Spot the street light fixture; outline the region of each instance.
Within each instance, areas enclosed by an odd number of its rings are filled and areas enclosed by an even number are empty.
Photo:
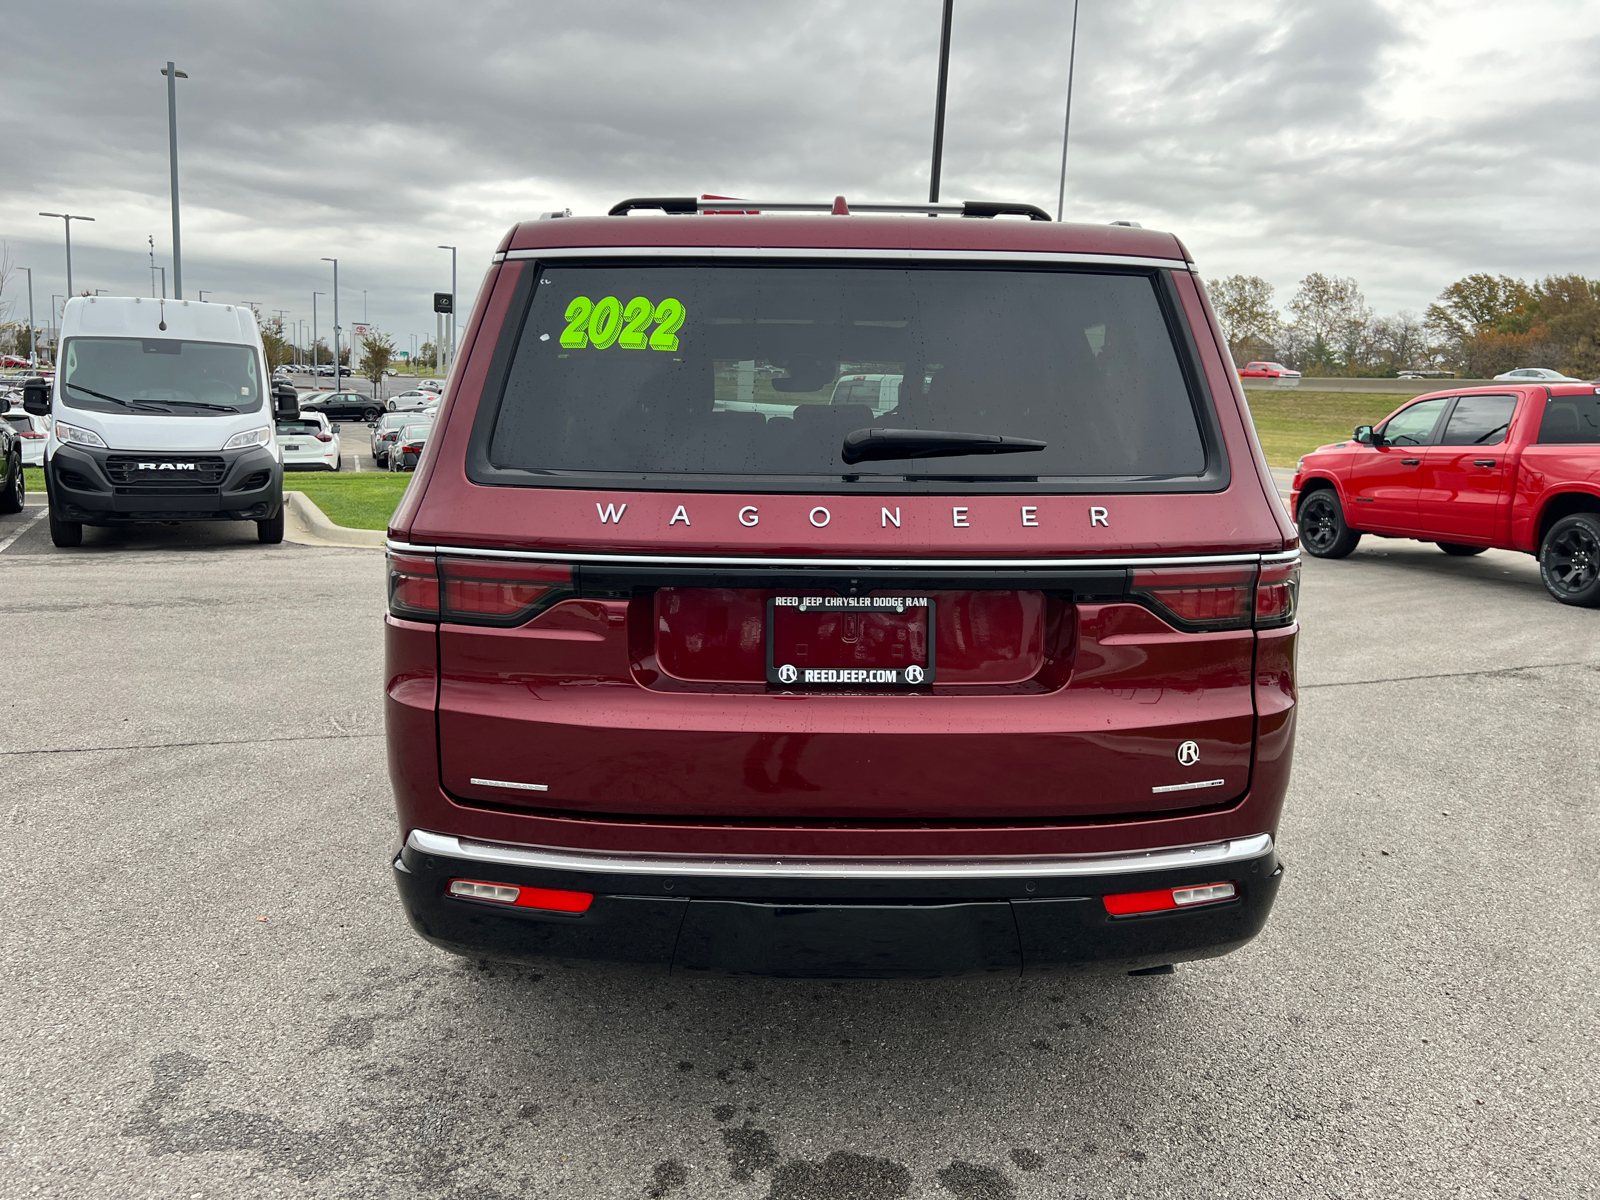
[[[66,265],[66,276],[69,298],[73,293],[70,230],[70,221],[75,220],[94,222],[95,218],[65,213],[53,213],[39,212],[40,216],[63,219],[65,231]]]
[[[204,303],[204,295],[206,294],[206,290],[197,290],[197,296],[198,302]]]
[[[451,250],[452,260],[451,311],[449,315],[447,327],[448,331],[449,349],[448,360],[446,364],[446,373],[447,377],[453,365],[456,349],[455,326],[456,291],[457,287],[457,250],[455,246],[440,245],[436,248]]]
[[[182,300],[181,251],[176,119],[175,112],[176,95],[175,86],[177,78],[188,78],[187,74],[176,69],[174,64],[170,59],[160,73],[167,78],[169,121],[169,149],[171,184],[172,239],[173,249],[174,281],[174,299]]]

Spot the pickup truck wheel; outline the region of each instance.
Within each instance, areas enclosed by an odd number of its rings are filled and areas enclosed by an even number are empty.
[[[1336,559],[1346,557],[1356,548],[1361,536],[1360,532],[1349,528],[1346,523],[1336,494],[1330,488],[1320,488],[1302,498],[1298,512],[1298,524],[1302,544],[1308,552],[1315,557]]]
[[[1541,577],[1549,593],[1558,600],[1569,605],[1588,607],[1600,606],[1600,514],[1576,513],[1557,521],[1546,534],[1539,553]]]
[[[1487,547],[1437,542],[1436,546],[1447,555],[1464,557],[1476,555],[1482,553]]]

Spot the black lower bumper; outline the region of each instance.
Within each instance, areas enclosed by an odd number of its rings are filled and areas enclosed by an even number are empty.
[[[141,521],[270,520],[281,510],[283,469],[266,447],[202,454],[132,453],[74,446],[59,446],[46,463],[46,488],[58,520],[90,525],[110,525]],[[115,462],[134,458],[133,469]]]
[[[798,879],[600,873],[506,865],[424,852],[409,843],[394,861],[394,873],[408,918],[421,936],[442,949],[466,956],[516,961],[589,960],[624,962],[678,972],[813,978],[908,978],[1092,968],[1128,971],[1222,955],[1254,938],[1267,920],[1283,871],[1270,842],[1263,854],[1220,864],[1064,878]],[[592,893],[590,909],[578,916],[450,897],[445,889],[455,879]],[[1223,882],[1234,882],[1238,896],[1226,902],[1136,916],[1111,916],[1103,896]]]

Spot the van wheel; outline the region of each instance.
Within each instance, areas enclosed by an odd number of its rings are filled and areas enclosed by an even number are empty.
[[[1302,543],[1308,553],[1316,557],[1335,559],[1346,557],[1355,549],[1362,534],[1347,526],[1336,494],[1329,488],[1320,488],[1301,499],[1297,522]]]
[[[257,521],[258,541],[263,544],[278,544],[283,541],[285,526],[285,515],[284,510],[282,506],[276,516],[270,519]]]
[[[1482,553],[1487,547],[1436,542],[1437,547],[1447,555],[1463,557],[1472,556]]]
[[[11,462],[9,475],[4,493],[0,495],[0,512],[13,514],[23,512],[26,485],[23,466],[20,454]]]
[[[1541,578],[1550,594],[1562,603],[1585,607],[1600,607],[1600,514],[1576,513],[1557,521],[1546,534],[1539,552]]]
[[[80,523],[58,520],[52,507],[48,519],[50,535],[53,545],[59,548],[69,548],[81,546],[84,526]]]

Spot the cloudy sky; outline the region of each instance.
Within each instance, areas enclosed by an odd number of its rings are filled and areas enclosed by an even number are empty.
[[[493,247],[511,223],[554,207],[594,214],[626,195],[717,193],[780,199],[920,200],[926,197],[940,0],[813,0],[808,4],[626,0],[418,3],[65,0],[10,11],[0,81],[0,233],[15,263],[32,267],[38,314],[65,290],[61,227],[37,211],[86,213],[97,222],[73,226],[75,286],[149,294],[148,236],[171,273],[164,61],[178,61],[186,291],[311,318],[311,291],[332,289],[326,256],[339,256],[343,323],[366,313],[403,347],[432,331],[430,292],[449,288],[449,243],[459,246],[462,308],[468,307]],[[1422,309],[1445,284],[1471,271],[1599,274],[1600,4],[1437,0],[1236,0],[1233,4],[1082,0],[1067,189],[1068,220],[1130,219],[1179,233],[1210,277],[1239,271],[1267,276],[1285,303],[1300,276],[1315,270],[1355,276],[1378,310]],[[943,198],[1017,198],[1055,209],[1071,0],[956,0]],[[0,299],[21,298],[18,278]]]

